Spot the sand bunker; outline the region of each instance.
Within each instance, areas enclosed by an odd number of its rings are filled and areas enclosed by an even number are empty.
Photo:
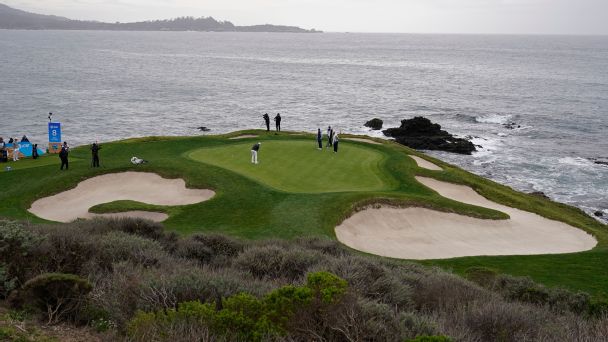
[[[122,213],[105,214],[101,215],[89,213],[89,209],[96,205],[122,200],[130,200],[155,205],[172,206],[194,204],[208,200],[215,195],[214,191],[201,189],[186,189],[184,179],[165,179],[154,173],[126,172],[103,175],[88,179],[78,184],[76,188],[61,193],[56,195],[40,199],[34,202],[29,210],[33,214],[44,219],[61,222],[70,222],[79,218],[91,218],[97,216],[128,217],[139,217],[161,222],[169,216],[163,213],[157,213],[137,211]]]
[[[442,196],[458,201],[501,211],[511,216],[509,220],[483,220],[460,215],[421,208],[393,208],[367,209],[355,214],[336,228],[336,235],[341,242],[355,249],[383,256],[408,259],[438,259],[467,256],[488,255],[518,255],[551,254],[579,252],[591,249],[598,243],[590,234],[561,222],[547,219],[535,214],[495,203],[481,196],[469,187],[447,183],[428,178],[417,177],[418,181],[438,192]]]
[[[409,157],[410,157],[415,160],[415,161],[419,167],[431,170],[440,171],[444,170],[443,169],[435,164],[428,161],[422,158],[413,155],[409,155]]]
[[[258,135],[240,135],[242,136],[238,136],[229,138],[229,140],[237,140],[241,139],[254,138],[258,137]]]
[[[382,145],[381,143],[371,140],[363,138],[346,138],[343,140],[355,141],[367,143],[377,145]]]

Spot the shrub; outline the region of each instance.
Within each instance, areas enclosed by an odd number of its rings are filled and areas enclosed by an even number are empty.
[[[465,278],[476,283],[481,286],[488,288],[492,288],[496,279],[498,275],[497,271],[493,269],[485,267],[475,266],[477,267],[470,267],[465,270]]]
[[[230,238],[226,236],[217,234],[207,234],[205,235],[199,234],[191,236],[191,239],[201,243],[212,251],[214,255],[219,255],[223,256],[234,257],[243,251],[244,247],[243,243],[235,239]]]
[[[277,246],[258,246],[251,247],[242,252],[234,261],[235,266],[240,269],[249,272],[256,277],[261,279],[274,278],[284,278],[292,281],[297,280],[303,276],[309,268],[317,264],[322,260],[322,256],[317,252],[298,248],[288,249]]]
[[[27,276],[27,272],[31,267],[33,260],[31,250],[42,241],[41,237],[25,229],[23,225],[10,221],[6,221],[0,220],[0,298],[6,298],[10,292],[16,288]]]
[[[492,293],[477,286],[473,283],[467,281],[455,275],[439,271],[435,271],[419,276],[414,284],[412,289],[413,293],[412,297],[416,307],[420,310],[441,311],[445,311],[449,312],[460,307],[466,307],[471,303],[478,301],[488,301],[497,296]]]
[[[201,264],[207,264],[211,262],[215,257],[214,253],[212,249],[208,247],[202,242],[191,239],[184,239],[178,243],[178,246],[175,252],[177,256],[187,259],[194,260]]]
[[[135,235],[128,234],[120,231],[107,233],[99,239],[98,244],[100,247],[100,254],[103,254],[105,260],[109,260],[113,263],[124,261],[131,261],[136,264],[140,264],[146,267],[157,266],[162,258],[166,256],[160,243],[150,239]]]
[[[335,274],[346,280],[353,291],[369,299],[377,300],[383,303],[397,306],[399,308],[412,307],[412,292],[411,287],[404,282],[399,276],[404,272],[397,268],[393,269],[388,267],[382,262],[368,258],[348,256],[332,259],[327,262],[312,269],[316,271],[321,270],[326,270]]]
[[[434,336],[426,335],[421,335],[423,336],[419,336],[414,339],[408,340],[408,342],[452,342],[452,341],[449,337],[441,335]]]
[[[84,298],[92,289],[92,285],[87,281],[75,275],[67,274],[52,273],[40,275],[26,282],[20,291],[20,298],[26,306],[31,306],[43,311],[47,314],[48,324],[56,323],[78,310],[82,303]]]
[[[317,251],[323,254],[337,257],[341,256],[348,255],[348,251],[344,248],[342,244],[335,240],[323,237],[303,237],[295,240],[295,243],[305,249]]]
[[[194,325],[205,326],[211,333],[230,340],[260,341],[286,334],[290,332],[309,331],[314,328],[310,322],[327,321],[332,307],[339,304],[346,290],[346,282],[335,275],[321,272],[309,274],[306,285],[297,287],[289,285],[273,291],[261,299],[242,293],[225,298],[220,306],[198,301],[182,303],[175,309],[162,310],[151,313],[139,312],[129,324],[128,329],[130,337],[136,340],[154,339],[155,335],[149,332],[160,332],[172,330],[175,326]],[[304,325],[308,329],[301,329]]]
[[[95,236],[83,233],[74,229],[74,226],[68,225],[55,225],[57,226],[38,227],[33,230],[41,234],[45,234],[45,239],[32,250],[32,252],[36,259],[39,272],[58,273],[67,273],[71,274],[84,275],[91,262],[98,264],[103,268],[109,268],[110,264],[97,258],[100,254],[100,247],[96,240]]]
[[[532,307],[523,305],[516,303],[505,303],[497,300],[493,300],[488,302],[477,302],[471,305],[467,308],[462,308],[463,311],[464,323],[480,340],[487,341],[509,341],[536,340],[541,328],[549,316],[542,311],[536,311]]]
[[[317,272],[308,274],[306,286],[314,291],[315,297],[322,302],[329,304],[334,303],[340,299],[340,298],[345,292],[347,288],[347,282],[335,275],[327,272]]]

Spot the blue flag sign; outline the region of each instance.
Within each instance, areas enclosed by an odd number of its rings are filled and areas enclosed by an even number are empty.
[[[59,123],[49,123],[48,126],[49,142],[52,143],[60,142],[62,141],[61,136],[61,124]]]

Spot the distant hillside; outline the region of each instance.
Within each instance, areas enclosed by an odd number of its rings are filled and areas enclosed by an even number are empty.
[[[75,20],[51,15],[42,15],[28,12],[12,8],[6,5],[0,4],[0,29],[50,30],[105,30],[128,31],[203,31],[226,32],[280,32],[303,33],[313,33],[320,32],[313,29],[308,30],[293,26],[260,25],[250,26],[237,26],[228,21],[218,21],[211,17],[203,17],[199,18],[189,17],[184,17],[167,20],[161,20],[127,23],[111,23]]]

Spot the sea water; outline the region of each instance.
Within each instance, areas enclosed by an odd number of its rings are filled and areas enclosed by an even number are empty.
[[[244,33],[52,31],[0,31],[0,136],[20,137],[26,133],[34,143],[45,143],[48,112],[53,112],[55,120],[63,123],[63,138],[74,145],[148,135],[196,135],[198,126],[205,126],[218,133],[248,128],[263,128],[262,114],[267,112],[272,117],[281,112],[283,129],[311,131],[331,125],[344,132],[381,136],[363,127],[364,122],[374,117],[384,119],[385,127],[398,125],[400,120],[423,115],[459,136],[468,136],[481,148],[471,156],[434,152],[430,154],[522,191],[542,191],[554,200],[578,206],[590,214],[599,210],[608,216],[608,166],[596,163],[608,161],[608,36],[419,35],[399,34],[300,34]],[[503,127],[515,122],[515,130]]]

